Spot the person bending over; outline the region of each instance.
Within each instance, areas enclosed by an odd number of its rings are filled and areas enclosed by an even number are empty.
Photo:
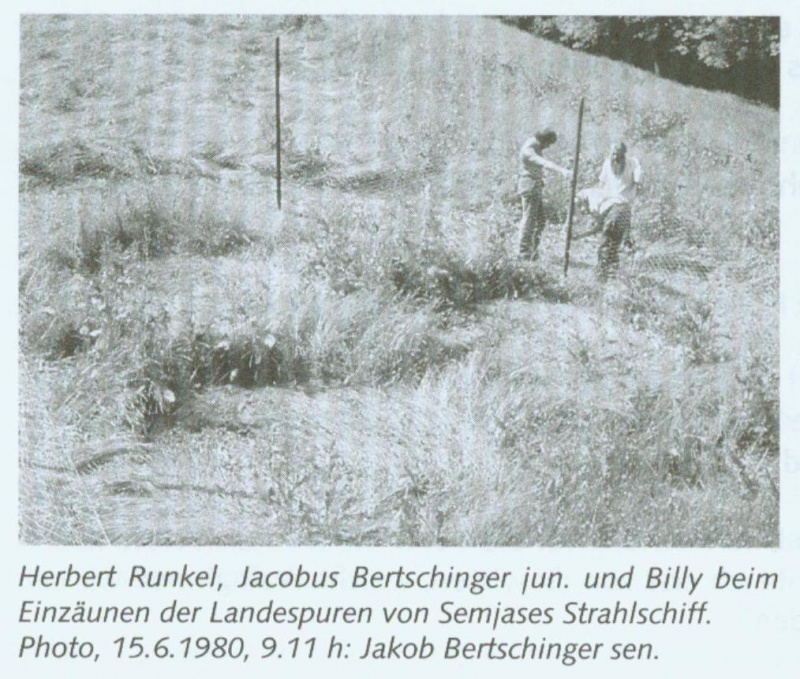
[[[534,261],[538,259],[538,248],[545,221],[542,199],[543,191],[543,168],[558,172],[567,178],[571,177],[571,171],[543,157],[542,152],[557,141],[557,134],[548,128],[538,132],[524,143],[520,151],[520,171],[518,176],[517,193],[521,198],[522,206],[522,215],[519,228],[519,251],[520,257]]]
[[[618,269],[620,248],[624,241],[632,245],[631,232],[631,223],[632,203],[641,180],[641,168],[637,158],[627,157],[627,149],[624,142],[619,141],[612,144],[609,154],[602,167],[597,187],[581,191],[578,196],[579,200],[595,218],[593,228],[583,233],[573,235],[573,240],[578,240],[599,233],[603,234],[598,253],[598,278],[605,280]]]

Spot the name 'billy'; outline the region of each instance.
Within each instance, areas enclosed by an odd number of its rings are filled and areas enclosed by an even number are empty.
[[[692,572],[688,566],[676,566],[667,568],[653,567],[649,568],[645,587],[648,589],[655,589],[688,590],[688,594],[693,595],[704,575],[700,572]]]

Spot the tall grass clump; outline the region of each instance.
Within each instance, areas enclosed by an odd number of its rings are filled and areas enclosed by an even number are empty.
[[[78,393],[63,388],[70,382],[72,386],[79,384],[79,380],[64,380],[53,367],[37,365],[36,361],[23,360],[20,364],[20,433],[19,516],[19,537],[23,542],[37,544],[108,544],[108,538],[93,495],[85,483],[75,463],[76,453],[109,404],[93,399],[95,408],[88,407],[84,397],[93,395],[91,391]],[[53,511],[41,512],[43,506],[51,507]],[[94,434],[102,435],[96,428]]]
[[[205,179],[219,180],[221,170],[241,170],[245,165],[245,157],[235,150],[223,148],[219,143],[211,142],[203,144],[194,149],[191,155],[178,157],[156,155],[135,141],[105,138],[96,135],[90,137],[73,135],[63,139],[32,145],[22,150],[19,165],[21,185],[24,189],[44,187],[58,189],[70,185],[125,181],[150,181],[154,176],[162,179],[179,178],[197,181]],[[73,93],[56,106],[70,112],[83,95]],[[289,155],[289,169],[293,166]],[[307,166],[309,161],[303,156]]]
[[[21,178],[32,185],[44,184],[50,186],[57,186],[70,183],[83,178],[108,179],[112,180],[137,176],[141,171],[140,159],[134,149],[126,145],[102,140],[77,137],[71,137],[54,143],[46,142],[31,148],[21,154],[19,167]],[[74,93],[73,97],[65,101],[71,101],[81,93]]]
[[[774,544],[777,507],[776,465],[763,456],[767,449],[743,451],[730,437],[750,426],[741,421],[733,430],[730,425],[741,417],[739,391],[710,372],[693,375],[687,371],[680,383],[642,384],[624,409],[600,407],[574,399],[555,404],[537,397],[538,388],[509,385],[507,397],[491,410],[501,453],[513,460],[519,470],[502,509],[483,528],[500,543],[571,545],[663,545]],[[523,483],[529,483],[532,492],[525,493]]]
[[[493,225],[493,212],[479,218],[469,212],[459,212],[450,217],[453,225],[443,226],[437,215],[416,210],[394,210],[388,226],[380,225],[374,215],[357,210],[343,210],[322,221],[320,237],[314,244],[312,270],[327,279],[332,288],[344,293],[378,287],[432,303],[438,309],[470,310],[480,303],[497,299],[527,297],[562,303],[568,300],[567,290],[558,277],[544,268],[520,261],[511,251],[506,237],[487,225]]]
[[[83,366],[116,372],[123,377],[134,411],[139,412],[145,432],[171,422],[175,412],[199,390],[216,385],[236,385],[244,388],[303,385],[312,382],[324,384],[386,384],[418,379],[428,371],[460,358],[468,348],[447,337],[432,306],[380,292],[340,295],[318,282],[304,283],[287,276],[271,279],[260,293],[252,288],[258,285],[241,276],[231,280],[231,297],[227,307],[198,308],[191,296],[183,297],[178,289],[174,301],[151,299],[147,281],[153,282],[153,268],[133,260],[125,270],[102,269],[96,275],[68,274],[62,271],[30,293],[22,309],[22,337],[25,350],[52,360],[77,358]]]
[[[96,274],[113,253],[148,261],[177,253],[186,253],[207,256],[223,255],[250,245],[258,236],[242,219],[233,218],[201,193],[193,195],[186,185],[181,185],[181,190],[173,194],[165,189],[136,185],[132,191],[120,191],[115,198],[79,215],[77,223],[63,229],[45,248],[46,257],[55,266],[87,274]]]

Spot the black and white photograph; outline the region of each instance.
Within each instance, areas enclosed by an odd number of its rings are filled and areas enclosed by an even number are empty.
[[[780,198],[781,20],[778,16],[189,14],[39,14],[19,17],[18,280],[18,542],[34,546],[676,547],[778,548],[780,542]]]

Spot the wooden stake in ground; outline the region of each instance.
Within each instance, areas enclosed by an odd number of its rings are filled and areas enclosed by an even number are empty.
[[[275,43],[275,110],[276,132],[276,187],[277,207],[281,211],[281,141],[280,126],[281,122],[280,113],[280,38],[276,36]]]
[[[579,163],[582,123],[584,107],[584,97],[580,102],[577,127],[576,144],[573,167],[573,173],[571,185],[570,201],[568,210],[563,272],[565,277],[567,276],[569,261],[570,247],[572,235],[572,224],[574,213],[575,196],[576,192]]]

